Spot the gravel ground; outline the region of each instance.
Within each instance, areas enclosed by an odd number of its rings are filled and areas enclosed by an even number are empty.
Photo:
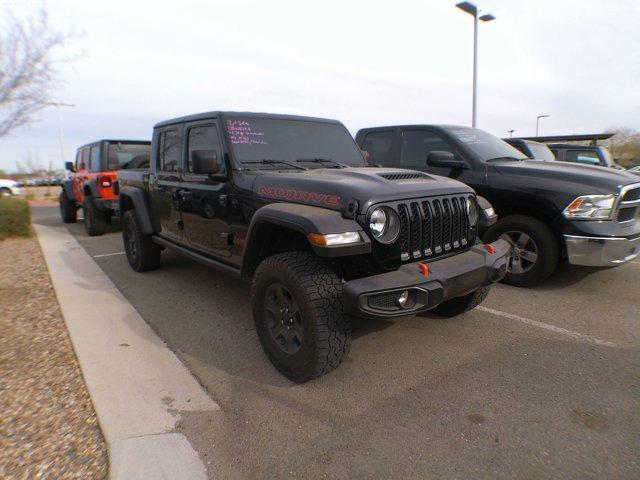
[[[106,478],[108,469],[107,453],[97,420],[66,330],[37,240],[33,237],[26,239],[13,239],[0,242],[0,479],[91,479]]]

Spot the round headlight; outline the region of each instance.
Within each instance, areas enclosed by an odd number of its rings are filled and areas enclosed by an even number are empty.
[[[468,218],[470,226],[475,226],[478,222],[478,208],[475,199],[469,197],[467,205],[467,210]]]
[[[383,209],[375,209],[372,213],[369,220],[369,227],[371,232],[375,238],[380,238],[384,234],[387,227],[387,215]]]

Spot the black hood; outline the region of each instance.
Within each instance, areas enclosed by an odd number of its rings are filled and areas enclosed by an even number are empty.
[[[509,162],[497,162],[492,164],[500,174],[519,176],[523,182],[532,177],[548,179],[550,183],[566,183],[566,190],[580,195],[587,194],[599,194],[616,193],[618,187],[638,182],[640,178],[628,172],[611,168],[576,164],[574,163],[553,161],[549,162],[530,160]]]
[[[463,183],[447,178],[410,170],[386,168],[319,168],[310,170],[262,171],[257,175],[253,184],[253,189],[256,194],[268,201],[285,201],[296,203],[321,206],[327,208],[344,211],[352,199],[358,202],[360,213],[374,203],[413,198],[462,193],[473,193],[472,189]]]

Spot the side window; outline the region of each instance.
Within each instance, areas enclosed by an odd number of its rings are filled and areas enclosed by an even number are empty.
[[[81,167],[82,159],[81,161],[82,150],[78,150],[76,154],[75,167],[77,172]]]
[[[393,141],[395,132],[391,130],[392,131],[380,131],[368,133],[365,137],[362,146],[362,150],[366,151],[369,155],[368,160],[370,164],[374,164],[389,165],[393,163]]]
[[[425,167],[428,153],[432,151],[442,151],[455,153],[453,148],[441,137],[437,134],[433,132],[425,130],[407,130],[402,133],[401,142],[401,147],[400,166]]]
[[[100,146],[98,145],[96,146],[92,146],[90,150],[89,166],[89,170],[94,172],[100,170],[100,163],[99,152]]]
[[[159,142],[159,150],[158,154],[159,164],[158,166],[159,170],[167,172],[177,172],[179,169],[180,159],[179,136],[177,130],[167,130],[160,133]]]
[[[83,148],[81,152],[81,158],[80,163],[81,161],[80,169],[83,170],[88,169],[89,165],[89,148]]]
[[[597,152],[588,150],[568,150],[565,155],[565,161],[593,165],[600,165],[602,164],[598,155]]]
[[[219,160],[221,153],[219,139],[216,126],[214,125],[204,125],[190,128],[188,131],[187,160],[187,168],[189,173],[195,173],[193,162],[194,153],[197,155],[203,152],[212,153],[213,151]]]

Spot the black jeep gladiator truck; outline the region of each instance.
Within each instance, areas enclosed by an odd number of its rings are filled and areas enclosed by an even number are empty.
[[[506,240],[483,246],[477,239],[478,228],[496,221],[490,205],[463,183],[414,171],[368,167],[363,156],[345,127],[337,121],[285,115],[212,112],[165,121],[154,126],[150,169],[119,172],[119,200],[123,218],[123,240],[128,261],[135,272],[158,268],[162,248],[171,248],[199,262],[251,281],[251,300],[257,333],[268,358],[281,373],[296,382],[308,381],[337,367],[349,351],[351,339],[351,315],[379,318],[405,316],[432,309],[443,315],[453,315],[474,308],[486,297],[490,285],[505,275],[510,246]]]
[[[499,216],[498,222],[480,235],[486,242],[501,238],[509,240],[514,246],[505,283],[517,286],[532,286],[543,282],[555,269],[560,259],[565,257],[570,264],[599,267],[616,266],[629,261],[640,254],[640,184],[637,176],[624,171],[555,161],[529,160],[525,154],[491,134],[475,128],[443,125],[404,125],[361,129],[356,136],[357,144],[367,152],[372,163],[390,167],[410,168],[459,180],[467,184],[491,203]]]

